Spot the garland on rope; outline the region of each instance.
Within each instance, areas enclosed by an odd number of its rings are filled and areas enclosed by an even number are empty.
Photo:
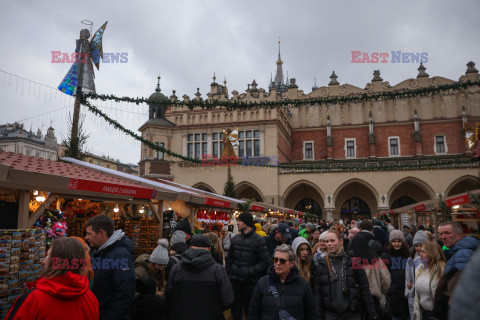
[[[224,107],[228,110],[259,108],[275,108],[283,106],[298,107],[304,105],[316,105],[358,103],[368,101],[391,100],[405,98],[411,98],[419,96],[427,96],[435,93],[466,88],[470,86],[480,86],[480,81],[467,81],[465,82],[459,82],[431,87],[415,89],[404,89],[372,94],[363,93],[359,95],[340,97],[299,99],[295,100],[287,99],[279,101],[268,101],[248,102],[220,100],[186,100],[182,101],[176,100],[152,100],[144,98],[118,97],[114,95],[108,95],[92,93],[85,94],[86,98],[105,101],[108,100],[113,100],[117,102],[127,102],[139,104],[142,103],[184,107],[188,107],[191,111],[195,108],[210,109],[214,109],[217,107]]]
[[[436,164],[438,163],[389,166],[367,167],[342,167],[328,168],[324,166],[297,166],[289,164],[280,164],[276,165],[253,163],[246,165],[253,167],[258,167],[277,168],[287,170],[292,170],[292,172],[283,172],[286,173],[303,173],[300,171],[311,172],[313,171],[322,173],[335,172],[374,172],[408,170],[420,170],[430,168],[439,168],[445,165],[453,165],[457,166],[462,165],[474,164],[473,160],[456,161],[455,159],[448,163]],[[92,105],[83,98],[82,104],[86,106],[89,111],[102,118],[115,128],[143,143],[152,149],[169,155],[182,161],[178,162],[179,166],[189,167],[201,165],[208,167],[216,164],[223,165],[227,165],[230,160],[222,161],[219,159],[197,159],[183,156],[150,141],[138,135],[111,118],[96,107]],[[242,165],[242,160],[237,158],[231,165]]]
[[[128,129],[123,126],[116,121],[107,116],[107,115],[84,99],[83,98],[82,104],[86,106],[90,112],[94,113],[94,114],[103,118],[111,125],[115,128],[123,132],[153,149],[167,154],[173,157],[189,162],[197,163],[201,163],[201,160],[197,159],[190,158],[176,153],[152,142],[140,136]]]

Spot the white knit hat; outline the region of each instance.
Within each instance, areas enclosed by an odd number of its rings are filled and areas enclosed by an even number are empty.
[[[149,261],[150,262],[160,265],[167,265],[169,260],[168,249],[168,240],[166,239],[159,239],[158,242],[159,245],[155,249],[150,256]]]

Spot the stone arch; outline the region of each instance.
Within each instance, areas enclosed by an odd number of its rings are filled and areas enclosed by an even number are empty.
[[[238,183],[235,187],[235,191],[237,198],[242,199],[242,198],[249,199],[255,198],[256,201],[263,202],[265,198],[261,190],[251,183],[246,181],[245,181]]]
[[[452,196],[458,194],[463,193],[477,189],[479,189],[478,182],[479,178],[471,175],[466,175],[459,178],[454,181],[446,188],[445,192],[445,196]]]
[[[299,208],[299,204],[304,203],[310,203],[314,202],[317,203],[319,208],[320,208],[319,212],[309,212],[320,216],[323,214],[325,205],[324,198],[324,194],[320,188],[312,182],[305,180],[301,180],[294,183],[287,188],[282,197],[284,206],[288,208],[304,211],[308,212],[309,210],[305,208]]]
[[[426,183],[418,178],[412,177],[407,177],[398,181],[392,186],[388,192],[388,197],[389,201],[388,206],[391,207],[393,203],[397,200],[402,197],[408,197],[413,199],[417,202],[421,202],[427,200],[433,199],[435,197],[435,193],[433,189]]]
[[[358,219],[365,218],[364,216],[360,217],[350,217],[346,212],[342,214],[342,209],[348,201],[352,199],[358,199],[366,203],[368,207],[370,215],[378,210],[378,200],[379,196],[377,191],[372,185],[367,182],[363,180],[357,179],[350,179],[339,186],[335,192],[333,199],[335,206],[334,218],[345,218],[349,220],[352,218]]]
[[[214,189],[209,185],[205,183],[201,182],[199,182],[192,186],[194,188],[204,191],[212,193],[216,193]]]

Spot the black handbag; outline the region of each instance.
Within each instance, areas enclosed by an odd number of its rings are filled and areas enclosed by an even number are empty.
[[[289,314],[283,307],[281,303],[279,295],[275,286],[272,282],[270,278],[270,277],[267,276],[267,283],[269,287],[269,289],[273,296],[277,306],[277,308],[279,315],[279,319],[282,320],[297,320]]]

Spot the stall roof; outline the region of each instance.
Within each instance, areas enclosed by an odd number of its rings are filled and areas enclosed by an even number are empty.
[[[203,204],[213,206],[224,207],[229,208],[232,200],[238,201],[238,200],[229,198],[225,199],[218,195],[209,193],[201,190],[185,186],[165,180],[152,180],[132,175],[96,165],[70,158],[62,158],[61,160],[75,164],[107,174],[111,176],[118,177],[160,190],[166,190],[178,193],[177,194],[177,198],[186,202],[190,202],[198,204]],[[231,201],[226,201],[228,199]]]
[[[440,199],[435,199],[431,200],[428,200],[388,211],[384,211],[380,212],[381,214],[386,213],[390,214],[399,213],[415,212],[428,211],[432,209],[440,207]],[[455,205],[459,205],[471,202],[470,198],[469,193],[474,194],[480,194],[480,189],[476,189],[466,193],[463,193],[444,198],[442,201],[444,201],[447,207],[451,207]]]
[[[306,213],[299,211],[283,207],[273,205],[265,203],[259,202],[252,202],[250,208],[253,212],[254,211],[268,212],[270,208],[270,210],[277,211],[288,214],[305,215]]]
[[[163,192],[134,183],[117,177],[113,177],[93,170],[72,164],[35,157],[26,156],[9,152],[0,151],[0,184],[5,187],[26,190],[36,189],[59,194],[78,196],[89,196],[105,198],[128,200],[136,198],[139,199],[174,199],[177,195],[173,192]]]

